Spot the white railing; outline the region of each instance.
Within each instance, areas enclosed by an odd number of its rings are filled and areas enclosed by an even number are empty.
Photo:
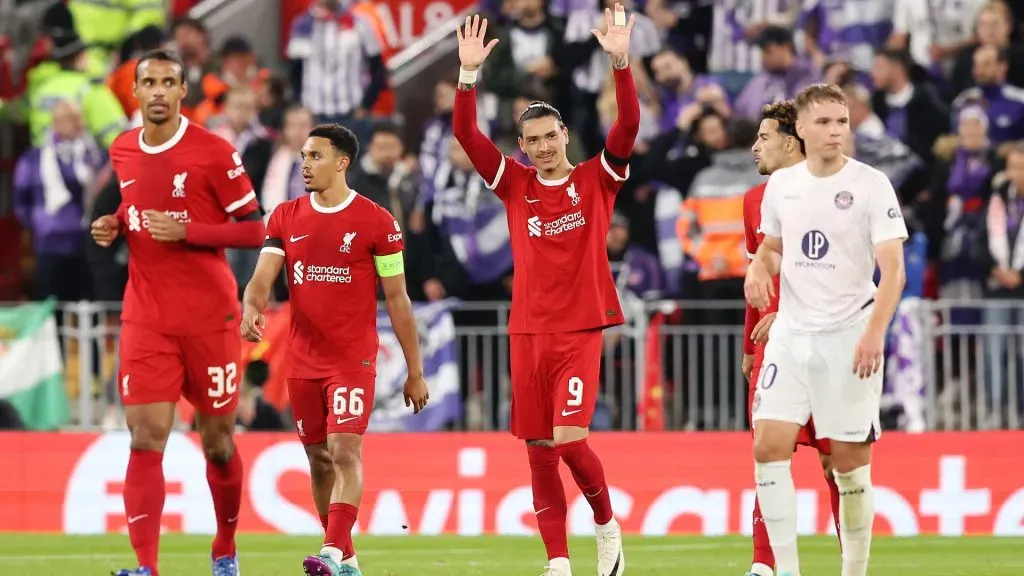
[[[888,358],[883,413],[887,426],[915,430],[1021,429],[1024,422],[1024,324],[1024,301],[935,301],[905,300],[897,315]],[[737,430],[747,428],[747,385],[740,372],[741,325],[701,325],[688,318],[691,312],[706,316],[708,310],[732,310],[738,314],[743,303],[716,301],[626,301],[628,324],[606,332],[601,391],[595,428],[642,429],[644,420],[637,407],[649,386],[659,385],[665,428],[683,430]],[[454,308],[457,358],[465,411],[458,428],[469,430],[494,430],[507,428],[510,393],[507,322],[509,303],[464,303]],[[61,305],[61,336],[77,428],[95,428],[119,409],[115,387],[119,304],[83,302]],[[647,376],[660,375],[655,383]]]

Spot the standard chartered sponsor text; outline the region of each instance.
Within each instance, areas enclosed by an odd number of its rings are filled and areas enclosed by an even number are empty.
[[[547,236],[557,235],[574,229],[582,226],[586,224],[585,218],[580,210],[572,213],[566,214],[555,220],[543,223],[544,229],[544,234]]]
[[[350,272],[350,267],[322,266],[310,265],[305,268],[305,282],[312,282],[341,283],[352,283],[352,278]]]

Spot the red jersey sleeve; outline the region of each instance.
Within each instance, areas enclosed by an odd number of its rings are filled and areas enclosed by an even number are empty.
[[[760,207],[758,201],[757,187],[753,189],[748,190],[744,197],[743,214],[744,222],[745,244],[745,248],[748,258],[752,259],[757,251],[759,244],[757,234],[757,230],[760,218]]]
[[[230,143],[214,135],[210,153],[210,167],[211,173],[208,177],[218,201],[227,214],[237,219],[258,210],[258,205],[254,188],[243,166],[241,156]]]
[[[402,231],[398,222],[386,209],[380,208],[378,211],[378,231],[373,246],[373,254],[378,257],[401,253],[404,249],[404,240]]]
[[[266,234],[261,253],[270,253],[285,257],[284,244],[284,235],[282,223],[283,218],[282,214],[286,207],[286,204],[281,204],[276,207],[269,219],[266,228]]]

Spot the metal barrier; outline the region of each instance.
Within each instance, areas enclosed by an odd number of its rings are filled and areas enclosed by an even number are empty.
[[[913,431],[935,430],[1020,429],[1024,423],[1024,324],[1024,301],[937,301],[907,300],[901,304],[890,338],[882,416],[887,428],[899,427]],[[646,419],[639,409],[645,397],[657,399],[651,409],[662,415],[666,430],[738,430],[747,428],[747,385],[741,373],[742,325],[710,323],[706,320],[725,314],[741,318],[743,303],[718,301],[667,301],[643,302],[627,298],[624,302],[628,324],[606,331],[599,403],[594,424],[597,429],[643,430]],[[120,303],[79,302],[60,305],[60,331],[76,427],[87,429],[115,425],[119,411],[115,386]],[[509,358],[507,324],[509,303],[462,303],[453,310],[461,386],[465,409],[458,430],[506,430],[510,400]]]

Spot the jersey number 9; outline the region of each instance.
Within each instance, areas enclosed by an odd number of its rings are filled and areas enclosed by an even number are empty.
[[[335,415],[341,416],[347,414],[355,416],[359,416],[363,414],[364,408],[364,403],[362,398],[363,390],[359,388],[355,388],[349,391],[347,387],[339,387],[334,391],[333,398],[333,411]]]
[[[572,407],[581,406],[583,401],[583,381],[578,377],[573,376],[568,381],[568,391],[571,397],[567,400],[566,405]]]

